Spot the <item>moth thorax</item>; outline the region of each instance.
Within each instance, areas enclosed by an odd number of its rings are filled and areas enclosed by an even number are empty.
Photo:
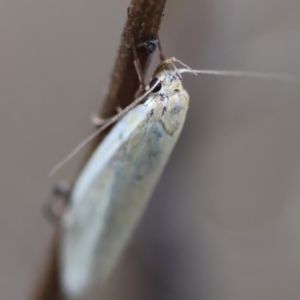
[[[164,70],[162,76],[162,85],[166,91],[173,95],[174,92],[178,92],[182,90],[182,85],[180,77],[175,73],[175,71],[168,70]]]

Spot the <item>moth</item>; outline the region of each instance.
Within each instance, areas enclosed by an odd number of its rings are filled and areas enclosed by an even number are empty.
[[[182,86],[179,73],[174,70],[167,69],[170,61],[160,64],[150,84],[150,91],[143,103],[139,104],[127,112],[112,129],[96,150],[75,182],[70,198],[70,205],[66,208],[60,223],[60,260],[61,280],[63,289],[67,295],[76,296],[82,294],[95,279],[100,283],[105,280],[120,254],[142,214],[166,164],[182,130],[189,104],[189,96]]]
[[[122,251],[144,211],[154,189],[168,161],[184,125],[189,104],[189,95],[182,85],[181,74],[186,72],[195,73],[282,79],[294,79],[289,76],[280,74],[261,74],[249,72],[231,71],[192,70],[174,57],[161,62],[155,71],[152,79],[146,92],[115,117],[110,119],[66,158],[67,160],[85,144],[105,128],[118,121],[92,155],[75,182],[70,195],[69,204],[62,215],[59,226],[60,238],[59,246],[60,250],[60,276],[62,288],[66,295],[72,298],[82,295],[93,283],[103,283],[116,263]],[[176,61],[185,67],[180,69],[175,67]],[[61,166],[60,163],[54,170]]]

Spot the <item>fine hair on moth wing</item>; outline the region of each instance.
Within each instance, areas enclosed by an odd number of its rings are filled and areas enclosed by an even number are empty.
[[[52,169],[49,173],[50,177],[54,175],[58,170],[70,160],[84,147],[104,130],[119,120],[131,110],[143,101],[150,97],[152,93],[157,93],[165,83],[166,77],[163,75],[166,70],[171,73],[176,74],[180,78],[182,73],[191,73],[195,75],[199,74],[206,75],[237,77],[275,80],[288,81],[299,81],[295,76],[281,73],[263,73],[250,71],[230,70],[199,70],[190,68],[190,67],[174,57],[171,57],[160,62],[153,74],[153,76],[149,84],[145,89],[145,92],[117,114],[110,118],[101,122],[99,128],[84,140],[56,165]],[[175,63],[181,64],[184,68],[177,68]],[[133,61],[137,70],[139,69],[136,61]],[[141,82],[141,76],[138,70],[137,72]],[[174,70],[170,70],[169,66],[172,66]]]

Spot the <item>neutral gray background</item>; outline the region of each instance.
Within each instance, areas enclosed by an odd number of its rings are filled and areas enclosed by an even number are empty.
[[[191,97],[191,105],[183,133],[155,194],[127,252],[105,289],[102,299],[148,299],[275,300],[300,298],[300,117],[299,84],[266,80],[255,80],[186,75],[183,82]],[[26,299],[44,261],[53,231],[41,214],[41,207],[53,182],[63,179],[71,179],[81,157],[74,160],[51,180],[47,178],[47,171],[90,132],[89,115],[98,108],[109,79],[124,22],[129,1],[106,0],[68,1],[1,0],[0,5],[0,94],[1,99],[0,122],[0,155],[1,159],[0,180],[0,299]],[[166,56],[175,56],[194,68],[235,69],[289,73],[300,77],[300,0],[215,0],[189,1],[169,0],[161,28],[161,38]]]

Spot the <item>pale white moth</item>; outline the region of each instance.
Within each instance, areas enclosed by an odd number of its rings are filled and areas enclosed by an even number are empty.
[[[62,216],[60,224],[60,275],[62,288],[65,294],[71,299],[80,296],[94,283],[103,283],[116,263],[120,254],[130,237],[145,208],[150,197],[160,177],[183,128],[189,104],[189,95],[182,85],[181,74],[185,72],[218,75],[224,75],[282,79],[295,79],[290,76],[279,74],[259,74],[250,72],[230,71],[192,70],[184,64],[185,68],[179,70],[174,66],[175,62],[183,63],[174,58],[162,61],[156,70],[146,93],[119,114],[108,121],[69,155],[67,160],[84,145],[102,130],[114,122],[118,121],[95,151],[78,177],[71,192],[70,201]]]

